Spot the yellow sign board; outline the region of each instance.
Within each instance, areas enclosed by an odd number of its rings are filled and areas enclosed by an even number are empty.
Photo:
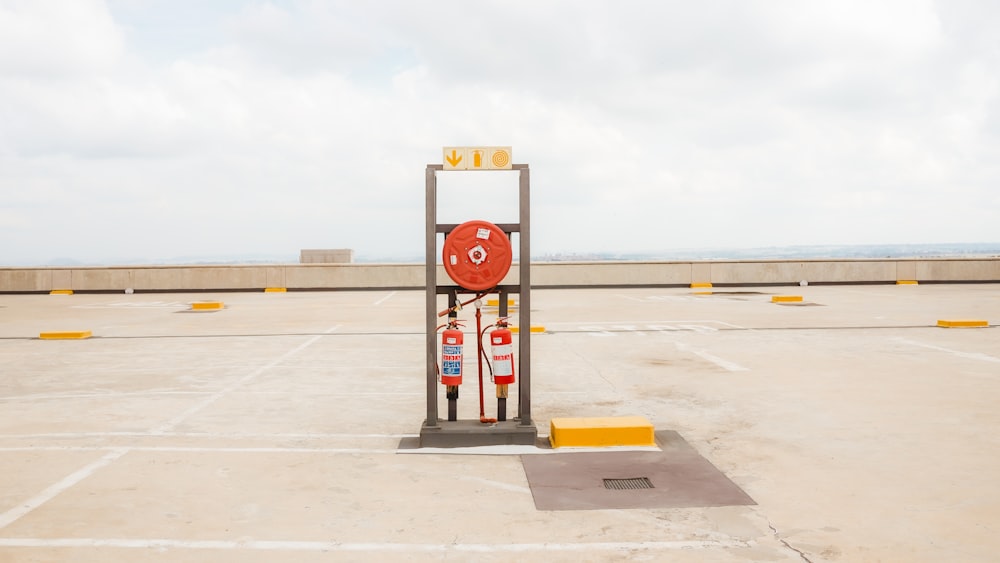
[[[512,170],[512,148],[508,146],[498,147],[478,147],[443,147],[443,170]]]

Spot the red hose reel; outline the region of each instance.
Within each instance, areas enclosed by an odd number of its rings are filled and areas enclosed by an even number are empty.
[[[510,239],[500,228],[490,222],[479,220],[473,220],[459,225],[446,236],[443,249],[443,262],[446,272],[453,281],[464,289],[475,291],[491,289],[499,285],[510,269],[512,262],[512,248]]]

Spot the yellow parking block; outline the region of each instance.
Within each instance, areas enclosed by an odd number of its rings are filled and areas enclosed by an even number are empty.
[[[802,296],[786,295],[782,296],[776,295],[771,297],[773,303],[798,302],[804,301]]]
[[[265,294],[266,293],[283,293],[288,292],[286,288],[269,287],[264,289]]]
[[[655,446],[654,426],[643,416],[624,416],[620,417],[558,418],[551,419],[549,441],[553,448],[566,447],[600,447],[623,446]]]
[[[39,334],[39,338],[48,340],[67,339],[84,339],[92,337],[92,332],[88,330],[89,331],[60,331],[42,332]]]
[[[711,288],[713,287],[712,283],[702,282],[698,282],[694,283],[691,283],[690,286],[692,288]]]
[[[977,328],[988,327],[989,325],[988,320],[974,320],[965,319],[961,320],[938,320],[937,323],[939,327],[952,328]]]
[[[195,302],[191,304],[191,310],[198,311],[202,311],[219,310],[224,308],[224,302]]]
[[[898,285],[918,285],[918,281],[912,280],[899,280],[895,283]]]
[[[499,307],[500,302],[498,298],[493,299],[486,299],[486,306],[493,307]],[[508,299],[507,302],[508,307],[512,307],[515,306],[515,299]]]
[[[65,289],[57,289],[59,290],[54,290],[50,291],[50,295],[71,295],[74,293],[73,290]]]
[[[530,328],[530,333],[545,333],[545,327],[540,325],[532,325]],[[512,333],[516,334],[519,333],[519,327],[515,326],[510,326],[509,329]]]

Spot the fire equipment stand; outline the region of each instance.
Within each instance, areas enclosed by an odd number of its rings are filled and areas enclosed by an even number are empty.
[[[519,294],[519,319],[517,371],[517,415],[512,419],[489,424],[482,423],[478,420],[441,420],[438,411],[438,396],[442,389],[437,377],[437,338],[438,308],[437,295],[449,295],[448,307],[453,307],[456,294],[478,294],[456,285],[438,285],[437,248],[437,234],[442,233],[447,237],[457,224],[437,224],[437,172],[443,170],[442,164],[428,164],[426,170],[426,244],[425,248],[426,286],[426,369],[427,415],[420,432],[420,447],[455,447],[518,444],[523,445],[534,445],[537,439],[537,430],[531,418],[530,367],[530,260],[529,203],[530,197],[529,168],[527,164],[512,164],[511,169],[519,172],[519,223],[496,224],[509,237],[515,232],[519,233],[519,276],[517,284],[497,286],[496,291],[499,295],[499,316],[507,317],[508,295]]]

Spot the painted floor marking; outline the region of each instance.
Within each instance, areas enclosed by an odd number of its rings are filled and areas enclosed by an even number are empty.
[[[723,329],[749,330],[744,327],[723,321],[713,320],[669,320],[667,321],[616,321],[580,324],[572,323],[554,323],[548,326],[555,332],[584,332],[596,337],[612,337],[621,334],[645,335],[650,332],[690,331],[706,334],[717,332]],[[560,326],[568,326],[567,330],[560,330]]]
[[[700,325],[683,324],[677,326],[681,329],[702,333],[702,334],[716,332],[719,330],[714,328]]]
[[[99,304],[85,305],[75,305],[70,308],[83,309],[101,309],[114,308],[118,309],[123,308],[133,309],[177,308],[186,309],[190,307],[189,303],[159,301],[147,301],[145,302],[116,302]]]
[[[545,455],[565,453],[607,453],[613,451],[629,451],[662,452],[663,450],[655,446],[615,446],[599,447],[541,448],[531,445],[497,445],[493,446],[480,446],[441,448],[427,447],[407,449],[400,449],[395,453],[417,455],[423,454],[444,455],[487,455],[506,456]],[[539,439],[546,440],[547,436],[539,435]]]
[[[467,476],[459,474],[455,478],[463,481],[483,484],[491,487],[512,492],[524,494],[531,494],[531,490],[530,487],[506,483],[494,480],[479,477]]]
[[[420,435],[409,433],[404,434],[348,433],[279,433],[271,434],[249,433],[215,433],[193,432],[166,432],[162,433],[142,432],[111,431],[109,432],[84,432],[17,434],[0,434],[0,439],[29,439],[52,438],[74,439],[87,438],[140,437],[171,438],[241,439],[357,439],[361,438],[370,439],[397,439],[417,437]]]
[[[389,293],[389,294],[373,303],[373,306],[379,306],[384,302],[388,300],[394,296],[397,292],[393,291]]]
[[[209,395],[213,391],[150,391],[148,392],[119,392],[41,395],[7,396],[0,397],[0,402],[88,399],[118,399],[134,397],[183,396],[202,396]],[[320,392],[311,392],[311,396],[334,397],[403,397],[424,396],[426,392],[357,392],[324,391]],[[247,395],[302,395],[302,390],[244,390],[232,392]]]
[[[125,392],[105,392],[85,393],[63,394],[37,394],[14,396],[6,396],[0,397],[0,401],[19,401],[52,400],[101,398],[144,397],[172,395],[184,396],[201,395],[207,395],[210,391],[153,391]]]
[[[973,352],[964,352],[934,345],[911,340],[899,337],[892,339],[897,342],[909,345],[947,353],[963,358],[983,361],[996,363],[1000,363],[1000,358],[983,353]]]
[[[48,487],[32,498],[0,515],[0,529],[17,520],[94,473],[101,468],[107,466],[130,451],[143,450],[148,448],[123,448],[119,447],[105,448],[73,447],[33,447],[35,451],[109,451],[96,461],[86,465],[63,479]],[[212,394],[203,400],[152,430],[151,434],[165,433],[195,414],[206,408],[241,386],[245,385],[264,372],[296,354],[324,336],[336,330],[339,326],[333,326],[323,334],[317,335],[226,387]],[[281,449],[238,448],[232,451],[266,452],[271,453],[295,450]],[[328,453],[340,452],[347,453],[364,453],[372,450],[353,449],[334,450]],[[31,449],[9,448],[0,448],[0,451],[31,451]],[[195,449],[191,450],[166,448],[161,451],[208,451]],[[395,450],[382,450],[389,453]]]
[[[716,365],[730,372],[751,371],[747,368],[734,362],[721,358],[701,349],[695,349],[686,344],[674,341],[675,345],[679,351],[691,353]]]
[[[111,548],[267,551],[342,552],[444,553],[452,552],[473,553],[580,552],[607,551],[660,551],[731,548],[746,548],[751,546],[751,542],[735,539],[620,542],[542,543],[498,543],[494,544],[450,543],[355,543],[323,541],[237,540],[203,540],[99,538],[0,538],[0,547],[45,548]]]
[[[735,324],[729,323],[724,321],[716,320],[712,320],[710,321],[701,321],[704,322],[710,322],[716,324],[722,325],[725,327],[740,330],[754,330]]]
[[[76,484],[90,476],[100,469],[110,464],[125,455],[130,450],[123,448],[111,448],[109,452],[97,460],[86,465],[45,489],[33,497],[0,515],[0,529],[4,528]]]
[[[0,447],[1,453],[44,452],[124,452],[222,454],[300,454],[393,455],[402,454],[417,455],[422,454],[445,455],[493,455],[506,456],[558,454],[568,450],[575,452],[642,451],[661,452],[661,448],[654,446],[632,446],[589,448],[542,448],[532,445],[509,445],[438,448],[430,447],[389,449],[385,448],[333,447],[218,447],[174,446],[43,446],[20,446]]]
[[[311,345],[327,334],[334,332],[340,325],[336,325],[324,331],[324,334],[316,335],[257,369],[230,385],[214,393],[210,396],[153,429],[152,433],[163,433],[171,430],[191,416],[210,406],[225,396],[250,382],[266,371],[279,364]]]
[[[638,297],[618,294],[618,297],[634,301],[645,303],[685,302],[694,302],[703,300],[702,296],[692,295],[657,295]]]
[[[580,331],[586,332],[595,337],[615,337],[615,334],[607,330],[607,328],[596,325],[581,325],[576,328]]]
[[[408,399],[411,397],[421,397],[426,395],[426,392],[356,392],[297,390],[240,390],[233,392],[243,395],[281,395],[302,396],[304,392],[309,394],[312,397],[372,397]]]
[[[130,452],[168,452],[199,453],[259,453],[266,454],[299,453],[344,454],[397,454],[397,449],[345,448],[276,447],[222,447],[168,446],[130,446],[126,447],[114,446],[37,446],[0,447],[0,452],[28,452],[47,451],[70,452],[90,452],[109,451],[122,453],[109,461],[113,461],[125,453]],[[73,482],[59,491],[75,483]]]

